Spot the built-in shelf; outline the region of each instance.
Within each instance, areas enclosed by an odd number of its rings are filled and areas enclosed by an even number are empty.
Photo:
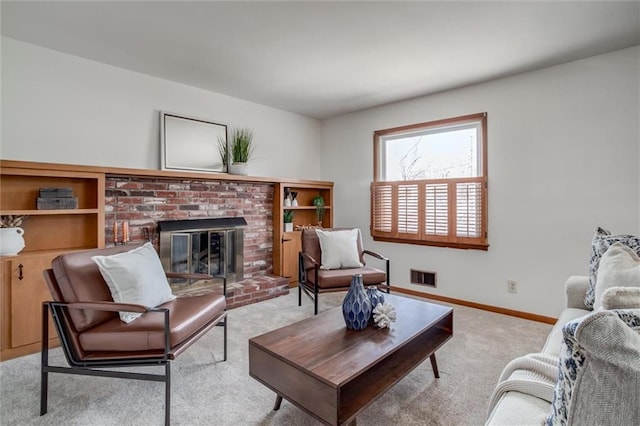
[[[316,207],[314,206],[285,206],[284,205],[283,210],[316,210]],[[326,211],[327,210],[329,210],[332,208],[329,206],[325,206]]]
[[[33,216],[44,215],[54,215],[93,214],[98,213],[98,209],[57,209],[55,210],[6,210],[0,211],[0,215],[7,216],[5,215],[10,215],[14,216],[19,215]]]

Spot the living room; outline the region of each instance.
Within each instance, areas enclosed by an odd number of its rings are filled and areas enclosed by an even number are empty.
[[[335,227],[360,227],[366,248],[385,254],[392,262],[390,281],[393,285],[416,292],[552,319],[558,318],[565,306],[564,282],[571,275],[588,275],[592,236],[600,225],[616,234],[640,234],[640,57],[637,2],[505,3],[501,12],[495,3],[457,3],[460,20],[504,14],[510,20],[486,20],[481,34],[497,31],[495,46],[478,52],[480,35],[464,26],[449,27],[438,21],[452,42],[414,83],[448,77],[438,69],[462,54],[460,69],[507,57],[515,61],[494,75],[474,74],[475,80],[409,93],[410,80],[401,80],[389,89],[390,99],[376,104],[377,93],[366,92],[366,81],[393,80],[392,66],[374,80],[371,63],[341,65],[337,38],[321,32],[307,55],[287,57],[286,48],[300,50],[294,31],[344,30],[332,17],[367,18],[353,36],[355,46],[364,52],[382,47],[394,28],[375,36],[382,15],[393,12],[398,20],[446,13],[428,4],[382,4],[374,16],[354,3],[332,4],[333,9],[303,10],[287,4],[243,4],[221,3],[203,27],[218,27],[227,36],[212,42],[221,61],[233,61],[238,75],[219,82],[187,81],[170,77],[178,62],[197,68],[196,58],[185,56],[189,44],[180,32],[169,32],[159,42],[138,26],[145,17],[144,5],[127,3],[111,6],[98,2],[94,11],[88,3],[74,4],[2,2],[2,142],[0,158],[7,160],[160,170],[159,111],[169,111],[254,130],[256,149],[250,172],[251,176],[330,181],[334,183],[332,213]],[[488,121],[488,250],[473,250],[375,241],[370,234],[370,188],[374,159],[373,131],[484,112]],[[331,76],[339,72],[355,87],[351,98],[342,97],[341,86],[308,87],[304,84],[324,73]],[[165,48],[166,72],[148,68],[145,51],[133,48],[149,40]],[[411,269],[437,272],[436,289],[409,283]],[[273,20],[261,32],[231,25],[237,16]],[[171,20],[180,16],[180,4],[170,4],[154,25],[169,30]],[[260,45],[265,54],[252,57],[230,47],[241,42]],[[233,87],[234,80],[246,83],[254,59],[262,75],[252,87]],[[111,45],[89,30],[98,22],[111,25]],[[405,56],[379,54],[379,60],[397,60],[398,73],[414,64]],[[425,41],[398,36],[407,51],[418,52]],[[322,110],[325,97],[335,99],[334,109]],[[517,281],[517,293],[507,291],[507,281]],[[269,417],[264,424],[283,424],[286,420]],[[263,82],[273,92],[270,105],[268,89],[257,90]],[[499,44],[506,34],[514,34],[509,43]],[[91,389],[101,387],[100,379],[92,379]],[[207,84],[219,84],[219,90],[203,89]],[[79,16],[72,24],[62,17]],[[4,411],[7,390],[2,386]],[[371,103],[359,108],[361,98]],[[533,43],[542,37],[547,45]],[[105,21],[91,21],[99,14]],[[279,90],[291,98],[278,97]]]

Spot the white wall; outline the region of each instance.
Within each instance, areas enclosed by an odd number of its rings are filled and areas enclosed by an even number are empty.
[[[301,158],[318,158],[320,153],[319,124],[317,120],[242,100],[111,66],[11,39],[2,36],[2,135],[0,157],[4,159],[105,166],[156,169],[160,168],[159,114],[161,110],[208,119],[233,126],[253,128],[256,144],[255,159],[250,162],[250,175],[318,179],[320,175],[320,162],[300,161]]]
[[[337,117],[323,121],[323,178],[335,181],[334,216],[336,226],[359,226],[365,231],[369,229],[369,186],[373,172],[373,130],[486,111],[488,115],[489,247],[487,252],[387,243],[374,243],[366,232],[366,246],[390,257],[392,284],[451,297],[550,316],[558,315],[564,303],[563,283],[570,274],[587,274],[591,237],[598,224],[617,233],[635,233],[640,229],[639,106],[640,49],[635,47],[537,71]],[[438,271],[438,288],[434,290],[408,284],[410,268]],[[518,280],[518,294],[506,293],[507,279]]]

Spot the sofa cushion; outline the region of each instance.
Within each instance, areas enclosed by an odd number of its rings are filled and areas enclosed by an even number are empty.
[[[92,352],[102,352],[121,351],[123,347],[128,351],[153,350],[164,350],[164,314],[160,312],[147,312],[135,321],[128,323],[124,323],[117,318],[102,323],[80,334],[80,344],[85,351]],[[226,299],[221,295],[209,293],[201,295],[176,298],[158,307],[170,309],[170,347],[174,348],[208,324],[212,318],[223,313],[226,307]]]
[[[333,269],[354,268],[358,268],[364,265],[360,261],[360,256],[357,245],[359,230],[357,229],[330,231],[324,231],[318,228],[317,233],[322,253],[321,256],[321,269],[329,270]]]
[[[595,291],[594,309],[600,309],[602,306],[602,298],[605,291],[612,287],[640,287],[640,257],[632,249],[617,242],[612,245],[601,257],[597,275]]]
[[[172,293],[160,260],[151,243],[146,243],[141,246],[125,252],[106,256],[98,255],[91,258],[97,265],[111,292],[113,301],[120,303],[128,303],[154,307],[176,298]],[[127,323],[139,318],[141,313],[120,312],[120,319]]]
[[[585,304],[589,309],[593,309],[595,300],[595,289],[596,285],[598,268],[602,255],[608,250],[610,246],[618,242],[632,249],[635,253],[640,254],[640,238],[632,235],[611,235],[608,231],[598,228],[592,239],[592,246],[589,270],[589,284],[585,298]]]
[[[542,399],[525,393],[515,391],[511,391],[504,394],[488,418],[486,424],[499,426],[528,425],[534,425],[538,426],[544,423],[549,411],[549,402]]]
[[[563,328],[568,322],[587,315],[593,311],[575,308],[568,308],[563,310],[547,338],[547,339],[542,351],[543,353],[558,356],[560,352],[561,345],[563,340]]]
[[[564,338],[560,354],[558,380],[556,384],[551,411],[546,421],[547,425],[568,425],[609,424],[613,418],[618,425],[640,425],[640,352],[640,310],[615,310],[613,311],[598,311],[585,317],[569,322],[563,329]]]
[[[363,283],[366,287],[368,285],[379,284],[385,281],[386,277],[385,272],[371,267],[363,267],[361,268],[354,268],[338,270],[319,270],[318,273],[319,288],[323,289],[348,287],[351,282],[352,275],[357,274],[362,274],[363,278]],[[312,284],[314,277],[314,272],[309,272],[306,279]]]

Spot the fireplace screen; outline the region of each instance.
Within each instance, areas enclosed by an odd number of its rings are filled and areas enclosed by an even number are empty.
[[[247,222],[242,218],[221,218],[219,219],[207,219],[157,222],[160,233],[160,257],[166,271],[185,273],[203,273],[211,276],[211,280],[202,280],[170,279],[173,290],[182,290],[186,285],[190,288],[215,285],[217,281],[230,283],[242,280],[243,276],[243,227]]]

